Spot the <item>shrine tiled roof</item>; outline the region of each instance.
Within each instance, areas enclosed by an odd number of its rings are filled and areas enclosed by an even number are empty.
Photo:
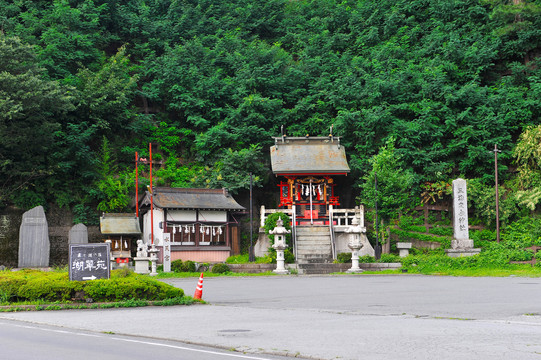
[[[345,175],[350,172],[346,157],[345,149],[340,143],[340,138],[331,136],[327,137],[281,137],[275,138],[275,145],[270,148],[272,172],[277,175],[310,174],[333,175]]]
[[[154,206],[161,208],[172,209],[183,209],[188,210],[192,209],[209,210],[232,210],[236,211],[245,210],[245,208],[236,202],[234,198],[230,195],[226,189],[185,188],[169,188],[159,187],[154,189],[153,198],[154,202]],[[147,191],[140,204],[150,206],[150,195]]]

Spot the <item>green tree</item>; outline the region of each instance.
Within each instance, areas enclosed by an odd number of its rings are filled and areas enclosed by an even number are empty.
[[[27,208],[37,205],[44,205],[45,196],[54,189],[47,189],[44,180],[55,175],[57,168],[55,163],[51,161],[51,154],[56,151],[55,133],[60,127],[59,120],[74,108],[69,88],[60,86],[57,82],[43,79],[44,70],[38,66],[35,52],[33,47],[22,43],[18,38],[4,36],[0,32],[0,203],[10,199],[19,205]]]
[[[363,183],[361,186],[361,194],[358,200],[370,209],[375,209],[377,200],[378,215],[384,222],[388,223],[390,219],[397,217],[399,212],[405,210],[411,206],[411,193],[414,183],[414,177],[411,171],[400,166],[400,156],[395,148],[395,138],[392,137],[386,140],[386,145],[379,149],[378,154],[373,156],[371,160],[372,169],[363,179]],[[377,193],[375,187],[376,176],[377,178]]]
[[[129,192],[133,183],[133,176],[127,173],[120,173],[114,155],[113,149],[111,148],[108,140],[104,136],[102,143],[98,167],[99,176],[95,185],[94,195],[99,202],[97,206],[98,210],[104,212],[123,212],[127,210],[130,203],[130,199]]]
[[[526,207],[533,212],[541,201],[541,125],[527,127],[520,136],[519,140],[514,149],[513,154],[518,167],[518,173],[517,180],[519,184],[519,189],[516,194],[517,199],[519,200],[520,204]]]

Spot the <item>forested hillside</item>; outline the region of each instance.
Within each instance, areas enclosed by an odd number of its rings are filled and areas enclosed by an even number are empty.
[[[424,191],[438,192],[437,184],[461,176],[472,180],[472,195],[489,221],[490,213],[482,201],[489,201],[494,181],[494,144],[498,145],[505,211],[509,214],[535,210],[541,200],[541,1],[537,0],[311,0],[37,0],[0,0],[0,204],[26,208],[50,202],[73,208],[79,221],[85,221],[93,211],[125,211],[133,190],[135,150],[147,157],[149,141],[156,145],[155,158],[164,162],[156,171],[157,185],[227,187],[234,193],[248,188],[250,171],[256,175],[256,185],[263,186],[268,175],[268,147],[283,125],[288,136],[328,135],[331,124],[346,147],[357,186],[369,181],[374,162],[369,160],[381,150],[392,150],[393,166],[408,174],[408,196],[419,196]]]

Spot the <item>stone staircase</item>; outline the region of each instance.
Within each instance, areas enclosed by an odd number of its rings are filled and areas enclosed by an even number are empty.
[[[297,256],[296,261],[297,261],[299,274],[325,274],[341,270],[333,262],[330,231],[329,226],[313,226],[297,226],[296,235]]]

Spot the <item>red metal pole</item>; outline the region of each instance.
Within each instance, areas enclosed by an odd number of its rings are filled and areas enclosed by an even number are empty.
[[[499,201],[498,180],[498,158],[497,153],[501,151],[497,149],[497,143],[494,148],[495,158],[495,181],[496,213],[496,231],[497,241],[499,244],[500,240],[500,233],[499,214]]]
[[[138,202],[138,152],[135,152],[135,172],[136,177],[135,182],[136,208],[136,215],[137,219],[139,217]]]
[[[152,156],[151,143],[149,143],[149,147],[150,167],[150,192],[151,212],[151,245],[154,245],[154,231],[153,210],[153,192],[152,171]]]

